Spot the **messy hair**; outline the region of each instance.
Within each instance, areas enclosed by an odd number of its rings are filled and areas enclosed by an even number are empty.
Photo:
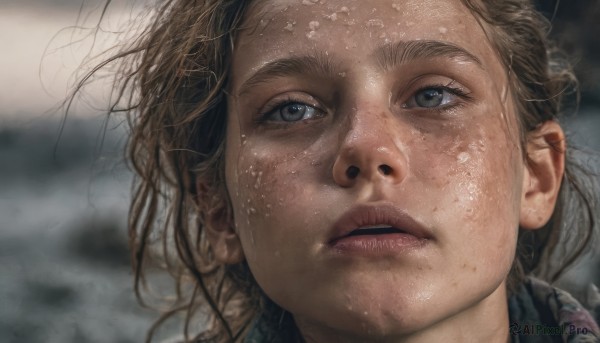
[[[154,12],[146,29],[123,50],[99,67],[118,61],[120,66],[114,89],[116,97],[110,112],[125,111],[128,115],[131,131],[128,143],[128,157],[136,176],[129,217],[129,231],[137,297],[143,302],[147,294],[146,276],[152,266],[163,266],[175,280],[176,296],[162,316],[149,331],[147,341],[151,340],[155,329],[166,319],[183,313],[184,317],[184,341],[240,341],[257,314],[269,314],[276,326],[287,325],[286,312],[270,302],[257,286],[246,263],[225,266],[216,263],[205,233],[207,210],[222,202],[228,204],[229,198],[225,184],[224,161],[227,108],[226,93],[236,35],[242,27],[251,2],[235,0],[164,0]],[[571,69],[548,39],[549,23],[527,0],[484,1],[461,0],[479,21],[505,68],[520,129],[520,145],[524,146],[535,128],[545,121],[559,120],[569,99],[577,99],[577,82]],[[509,292],[520,283],[525,275],[531,274],[553,282],[581,256],[590,244],[596,222],[595,201],[590,173],[575,160],[570,146],[565,152],[566,168],[555,210],[549,222],[540,230],[520,230],[516,257],[508,279]],[[196,315],[202,318],[203,327],[189,328]],[[224,216],[232,217],[230,205],[222,209]],[[199,182],[209,186],[198,195]],[[529,158],[523,148],[525,162]]]

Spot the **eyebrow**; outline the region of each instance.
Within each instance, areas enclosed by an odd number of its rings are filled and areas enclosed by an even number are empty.
[[[480,59],[463,48],[447,42],[432,40],[413,40],[411,41],[402,41],[382,46],[376,50],[375,55],[379,65],[384,70],[390,70],[397,66],[414,60],[441,57],[457,59],[473,63],[483,69],[483,66]]]
[[[387,44],[377,48],[374,55],[380,67],[384,70],[389,70],[395,67],[414,60],[441,57],[454,58],[473,63],[483,69],[482,63],[479,58],[459,46],[446,42],[431,40],[413,40]],[[241,84],[238,95],[242,95],[254,87],[281,77],[300,75],[307,75],[329,78],[336,78],[338,68],[327,54],[320,53],[313,55],[306,55],[286,57],[269,62],[261,67],[248,79]]]
[[[337,68],[329,57],[325,54],[320,53],[312,55],[293,56],[272,61],[267,63],[261,67],[247,80],[240,86],[240,90],[238,94],[241,95],[247,92],[253,87],[263,83],[266,83],[276,78],[297,75],[304,75],[308,74],[314,76],[334,78],[337,73]]]

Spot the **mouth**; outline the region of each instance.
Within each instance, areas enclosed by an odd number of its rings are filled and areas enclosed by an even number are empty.
[[[386,202],[382,203],[363,204],[355,206],[341,216],[332,229],[328,245],[337,252],[356,255],[381,256],[394,255],[412,249],[424,246],[429,240],[433,238],[429,231],[423,225],[413,218],[404,210]]]
[[[373,225],[375,226],[361,227],[356,229],[350,232],[346,237],[358,236],[369,235],[381,235],[401,233],[406,233],[402,230],[388,225]]]

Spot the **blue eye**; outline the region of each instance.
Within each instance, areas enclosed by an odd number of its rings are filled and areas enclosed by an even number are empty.
[[[274,109],[270,114],[268,120],[280,121],[293,122],[311,118],[315,117],[317,111],[315,107],[305,104],[298,102],[288,102]]]
[[[403,107],[410,108],[434,108],[447,105],[455,100],[456,95],[452,93],[459,92],[455,90],[450,91],[444,87],[430,87],[419,90],[415,93]]]

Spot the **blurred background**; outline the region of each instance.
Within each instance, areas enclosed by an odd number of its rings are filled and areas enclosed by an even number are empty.
[[[107,118],[103,111],[108,101],[108,80],[100,80],[86,90],[77,100],[67,120],[59,106],[75,82],[88,67],[80,65],[89,53],[93,54],[118,43],[117,38],[127,21],[141,12],[150,1],[114,1],[102,25],[103,30],[92,35],[104,2],[99,0],[0,0],[0,41],[4,49],[0,56],[0,342],[141,342],[155,314],[138,306],[134,297],[127,245],[126,218],[132,176],[122,156],[127,130],[122,117]],[[539,7],[554,23],[552,33],[575,65],[581,82],[582,98],[579,114],[566,120],[569,133],[577,144],[587,149],[600,150],[600,9],[598,1],[584,0],[557,1],[540,1]],[[600,285],[600,265],[597,258],[585,260],[561,282],[563,286],[579,294],[582,286],[592,281]],[[589,161],[598,168],[598,158]]]

